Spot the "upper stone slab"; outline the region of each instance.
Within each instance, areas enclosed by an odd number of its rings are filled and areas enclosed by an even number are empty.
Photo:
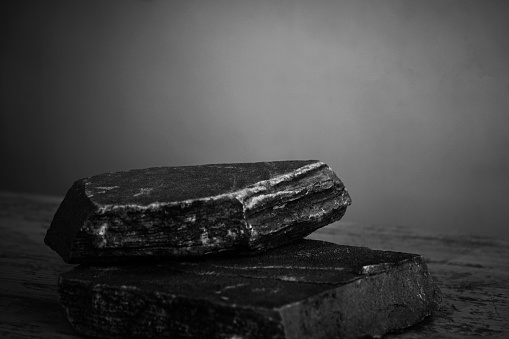
[[[45,238],[45,243],[62,256],[67,263],[76,263],[125,260],[131,258],[200,255],[211,254],[225,251],[246,252],[258,251],[278,246],[306,236],[315,230],[341,218],[351,203],[350,197],[342,182],[327,165],[319,161],[309,160],[305,161],[286,161],[171,167],[159,167],[101,174],[76,181],[69,190],[56,213]]]

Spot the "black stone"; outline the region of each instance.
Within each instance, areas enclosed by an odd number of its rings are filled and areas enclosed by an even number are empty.
[[[350,197],[342,182],[327,165],[318,161],[310,160],[172,167],[160,167],[102,174],[79,180],[70,188],[56,213],[45,238],[45,243],[62,256],[67,263],[108,262],[146,257],[197,256],[222,252],[255,252],[278,246],[304,237],[317,229],[341,218],[351,203]]]
[[[401,329],[417,323],[436,310],[441,299],[441,293],[434,283],[421,256],[413,254],[371,250],[367,248],[346,246],[312,240],[301,240],[292,244],[267,251],[256,256],[238,258],[218,257],[203,257],[195,260],[126,264],[111,266],[80,266],[60,276],[58,286],[60,301],[72,326],[83,335],[104,338],[123,338],[127,337],[154,338],[351,338],[362,336],[381,336],[390,331]]]

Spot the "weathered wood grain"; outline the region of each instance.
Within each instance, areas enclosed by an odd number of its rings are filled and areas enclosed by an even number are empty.
[[[346,245],[365,246],[376,249],[418,253],[424,256],[432,275],[436,280],[443,293],[442,309],[436,315],[415,326],[400,333],[390,334],[387,338],[473,338],[484,337],[509,338],[509,242],[502,240],[462,235],[441,235],[414,230],[408,227],[389,225],[369,225],[340,222],[323,228],[312,234],[310,238],[330,241]],[[0,193],[0,338],[79,338],[67,322],[57,298],[57,276],[73,267],[62,262],[61,258],[42,243],[45,233],[62,198],[20,194]]]

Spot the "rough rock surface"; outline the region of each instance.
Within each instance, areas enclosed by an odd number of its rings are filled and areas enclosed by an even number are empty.
[[[312,240],[302,240],[265,252],[256,256],[237,258],[211,257],[182,261],[162,261],[158,263],[119,264],[115,266],[80,266],[60,276],[58,286],[60,301],[72,326],[80,333],[88,336],[106,338],[144,337],[193,338],[352,338],[362,336],[381,336],[387,332],[411,326],[437,310],[442,295],[432,280],[422,256],[412,254],[371,250],[367,248],[346,246]]]
[[[68,192],[56,213],[45,238],[45,243],[58,253],[69,263],[100,262],[110,262],[135,258],[200,255],[222,252],[255,252],[278,246],[304,237],[317,229],[341,218],[351,203],[350,197],[342,182],[327,165],[318,161],[288,161],[173,167],[161,167],[109,173],[90,177],[76,181]]]

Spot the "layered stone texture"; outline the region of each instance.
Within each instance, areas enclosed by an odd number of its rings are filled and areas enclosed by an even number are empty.
[[[114,266],[81,266],[61,275],[58,284],[60,300],[71,324],[80,334],[102,338],[123,338],[127,337],[156,338],[351,338],[366,336],[380,337],[388,332],[410,326],[423,319],[437,309],[441,296],[421,255],[371,250],[367,248],[343,246],[321,241],[301,240],[251,257],[205,257],[200,259],[130,264],[118,264]]]
[[[288,161],[173,167],[160,167],[102,174],[78,180],[72,185],[56,213],[45,238],[45,243],[58,253],[69,263],[112,262],[137,258],[198,256],[222,253],[241,253],[258,252],[300,239],[317,229],[341,218],[351,203],[350,197],[342,182],[327,165],[319,161]]]

